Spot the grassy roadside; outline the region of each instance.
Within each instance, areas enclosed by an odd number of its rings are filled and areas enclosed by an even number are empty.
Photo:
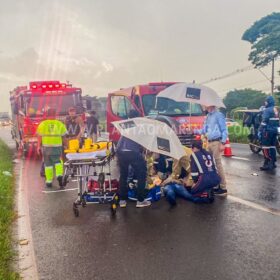
[[[241,125],[239,126],[234,126],[228,127],[229,137],[231,143],[242,143],[247,144],[248,142],[248,134],[250,133],[250,129],[248,127],[244,127]]]
[[[19,279],[18,274],[13,271],[11,266],[14,255],[14,252],[12,248],[12,231],[11,227],[15,214],[13,210],[14,186],[14,177],[5,175],[2,172],[7,171],[13,174],[12,153],[5,143],[0,139],[0,279],[12,279]]]

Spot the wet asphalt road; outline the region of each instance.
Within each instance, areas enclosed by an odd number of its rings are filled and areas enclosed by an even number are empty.
[[[26,160],[24,164],[22,184],[27,188],[33,238],[40,279],[207,279],[280,279],[280,217],[246,205],[242,201],[249,201],[259,205],[280,211],[279,191],[280,187],[280,169],[273,174],[262,173],[258,171],[262,158],[256,155],[252,155],[247,146],[232,144],[235,155],[244,159],[225,159],[225,165],[227,170],[228,188],[230,194],[241,199],[241,204],[229,198],[218,198],[213,205],[197,205],[179,199],[177,208],[170,210],[164,199],[145,209],[136,209],[134,203],[129,203],[128,209],[118,209],[116,217],[112,219],[107,205],[90,205],[81,210],[79,219],[74,217],[72,211],[72,204],[76,197],[76,191],[60,193],[43,193],[44,184],[39,175],[40,162],[33,160]],[[0,130],[0,137],[9,139],[8,130]],[[251,175],[256,172],[259,176]]]

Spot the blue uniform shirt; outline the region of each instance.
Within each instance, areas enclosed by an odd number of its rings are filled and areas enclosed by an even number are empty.
[[[216,168],[215,163],[211,154],[205,150],[203,149],[200,151],[198,151],[192,154],[191,159],[191,174],[193,179],[196,184],[192,189],[191,192],[193,194],[197,193],[202,192],[205,190],[212,188],[220,184],[220,178],[217,172]]]
[[[135,142],[123,136],[122,135],[117,145],[117,149],[116,147],[117,152],[122,151],[132,151],[137,153],[141,153],[142,151],[142,146]]]
[[[221,143],[225,143],[228,136],[228,132],[226,124],[225,116],[220,112],[216,110],[215,111],[208,113],[207,117],[205,121],[202,129],[193,131],[196,133],[201,134],[202,134],[207,136],[208,140],[221,139]]]
[[[273,97],[272,96],[268,96],[266,100],[267,104],[266,107],[263,112],[262,117],[262,121],[260,127],[260,131],[266,131],[273,130],[279,126],[279,120],[278,116],[276,116],[274,109],[275,102]],[[276,133],[278,132],[276,131],[275,131]]]

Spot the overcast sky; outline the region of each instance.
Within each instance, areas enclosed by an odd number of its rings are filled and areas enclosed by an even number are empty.
[[[257,20],[273,12],[280,12],[280,0],[127,0],[21,0],[1,0],[0,19],[0,92],[1,96],[0,111],[7,111],[9,104],[9,91],[19,85],[25,85],[32,80],[56,79],[64,81],[68,80],[75,85],[82,87],[84,94],[104,96],[110,91],[123,87],[155,81],[190,81],[203,82],[215,77],[219,77],[250,65],[247,59],[250,48],[250,44],[241,40],[242,33]],[[231,89],[249,87],[268,91],[270,87],[269,83],[259,71],[251,69],[231,77],[206,84],[223,95]],[[270,67],[263,71],[270,76]],[[280,69],[280,64],[278,60],[276,69]],[[280,84],[279,77],[275,82]]]

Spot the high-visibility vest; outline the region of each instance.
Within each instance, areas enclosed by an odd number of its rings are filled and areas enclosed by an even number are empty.
[[[45,120],[40,123],[37,129],[37,134],[42,137],[42,145],[46,147],[58,147],[62,146],[62,136],[64,136],[67,132],[67,130],[65,126],[61,121],[55,120]]]

